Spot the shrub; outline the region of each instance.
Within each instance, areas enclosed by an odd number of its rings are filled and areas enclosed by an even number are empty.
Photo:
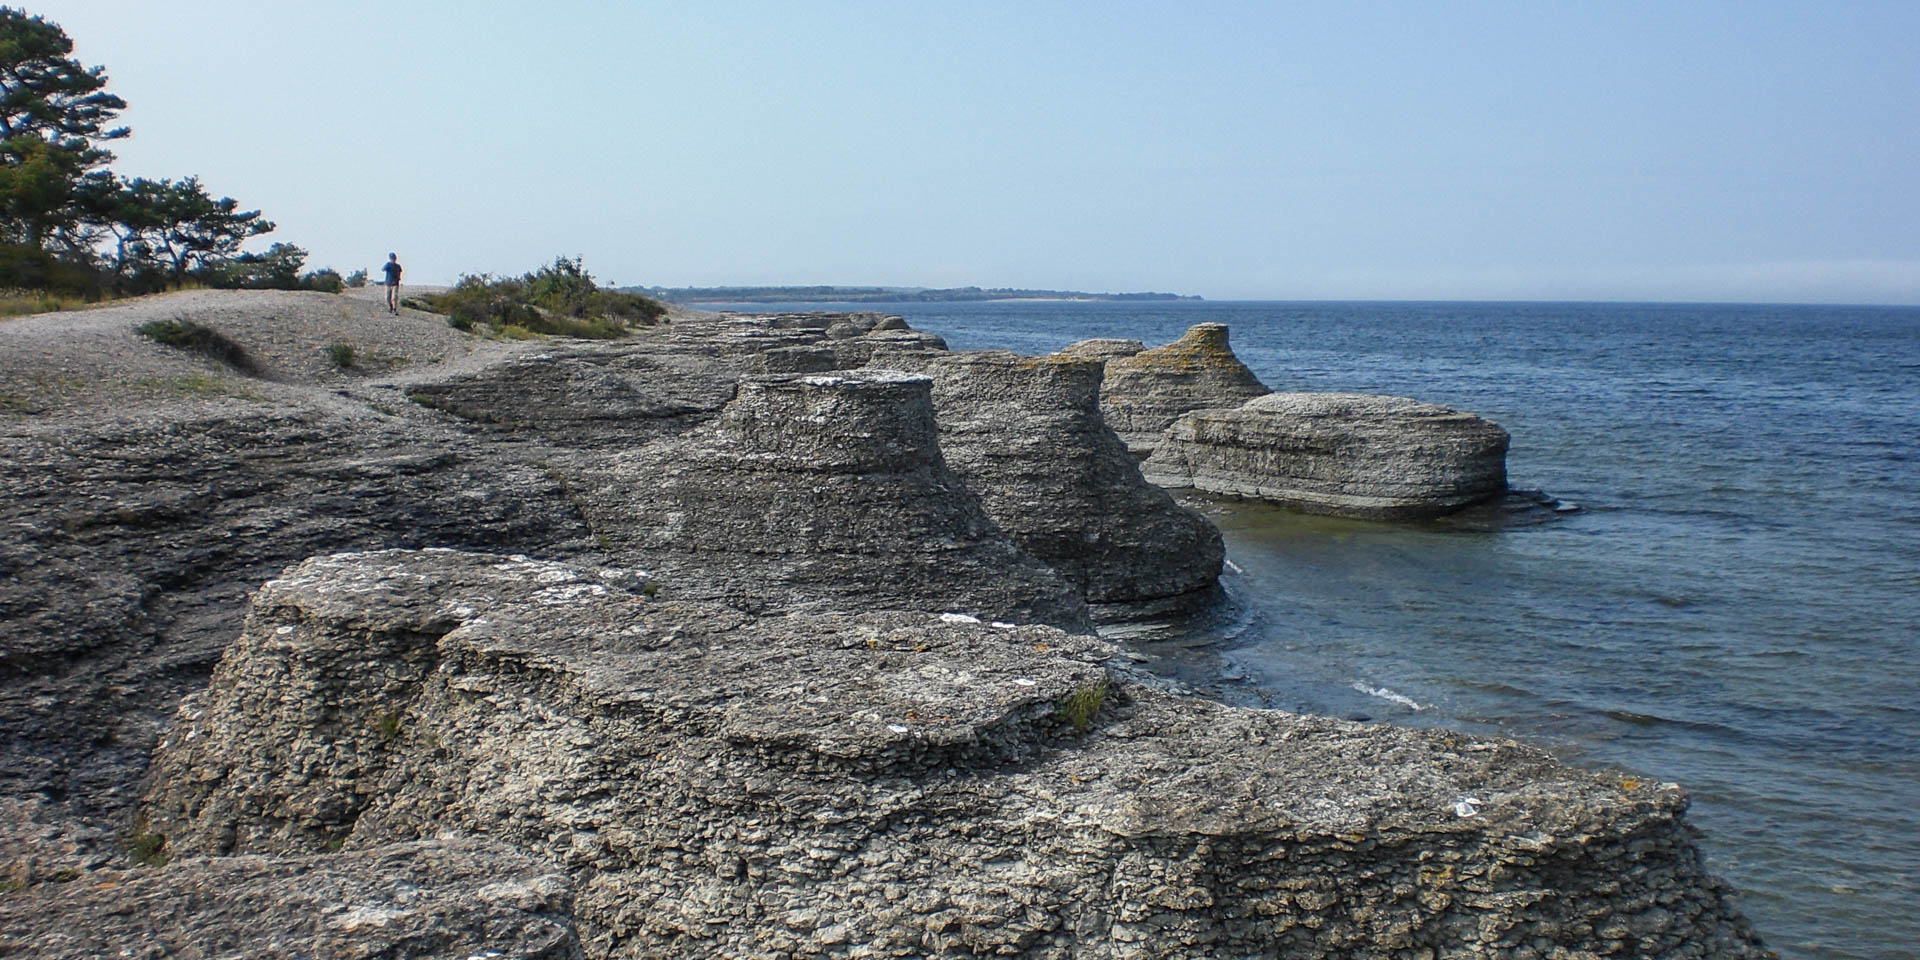
[[[191,321],[177,318],[170,320],[155,320],[137,327],[137,332],[163,345],[194,352],[244,372],[257,373],[256,366],[241,346],[219,332]]]
[[[356,289],[363,288],[367,285],[368,279],[368,271],[364,269],[358,269],[349,274],[345,277],[344,282],[347,287]]]
[[[336,367],[343,369],[351,368],[355,364],[356,356],[356,349],[350,344],[342,342],[335,342],[326,347],[330,358]]]
[[[104,290],[102,274],[85,264],[61,258],[31,245],[0,243],[0,289],[11,289],[52,295],[52,299],[71,297],[99,298]]]
[[[156,867],[165,866],[170,860],[170,856],[166,851],[166,839],[164,835],[143,831],[135,834],[128,839],[127,844],[128,853],[134,861],[142,865]]]
[[[346,288],[346,283],[338,272],[329,267],[303,275],[299,282],[300,289],[338,294]]]
[[[661,304],[640,295],[601,289],[578,260],[561,257],[551,265],[517,278],[496,278],[490,275],[464,275],[451,291],[421,296],[427,308],[447,315],[450,326],[467,331],[485,325],[497,336],[519,339],[539,334],[610,340],[626,335],[632,327],[662,323],[666,310]]]
[[[1056,710],[1057,719],[1070,724],[1076,732],[1083,732],[1087,730],[1103,705],[1109,690],[1109,683],[1104,678],[1094,683],[1079,687],[1062,699]]]

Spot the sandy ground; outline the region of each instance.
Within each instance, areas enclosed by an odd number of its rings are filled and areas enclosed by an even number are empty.
[[[195,291],[147,296],[79,310],[26,316],[0,321],[0,429],[30,429],[74,415],[95,419],[133,413],[151,403],[247,401],[326,405],[331,397],[397,396],[405,384],[471,369],[514,352],[539,349],[539,341],[513,343],[488,340],[449,328],[442,316],[409,309],[389,316],[379,287],[338,294],[286,291]],[[256,367],[250,374],[184,349],[160,345],[137,330],[155,319],[191,321],[213,329],[240,345]],[[335,344],[352,349],[352,362],[341,366]]]

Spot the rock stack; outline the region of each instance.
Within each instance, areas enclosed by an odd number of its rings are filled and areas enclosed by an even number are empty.
[[[1150,454],[1164,431],[1180,416],[1192,410],[1235,407],[1247,400],[1270,392],[1234,354],[1228,345],[1228,326],[1220,323],[1202,323],[1191,326],[1182,337],[1172,343],[1128,355],[1114,355],[1107,360],[1101,397],[1102,411],[1108,423],[1138,457]],[[1120,348],[1102,341],[1074,345],[1083,351]]]
[[[1437,517],[1501,495],[1506,491],[1505,457],[1510,437],[1498,424],[1440,405],[1392,396],[1290,393],[1261,396],[1236,409],[1199,411],[1180,417],[1142,468],[1150,481],[1168,488],[1192,487],[1211,492],[1258,499],[1308,512],[1379,520],[1412,520]]]
[[[1100,361],[1060,356],[1028,357],[1002,351],[947,354],[928,366],[945,462],[979,497],[989,516],[1023,549],[1081,588],[1097,620],[1120,620],[1196,606],[1211,597],[1224,555],[1221,537],[1213,525],[1143,479],[1137,462],[1103,421],[1099,412]]]
[[[1765,957],[1724,886],[1705,873],[1679,788],[1618,774],[1575,771],[1514,742],[1245,709],[1158,693],[1104,667],[1105,643],[1043,627],[1004,627],[927,614],[829,614],[758,619],[644,595],[622,579],[529,560],[439,551],[315,558],[267,584],[208,690],[187,699],[158,755],[144,822],[177,854],[342,852],[341,868],[419,839],[482,836],[553,864],[573,880],[572,918],[589,955],[612,957],[1413,957],[1475,952],[1490,956]],[[498,885],[474,892],[481,904],[560,902],[565,888],[520,865]],[[318,906],[289,885],[254,906],[263,917],[303,917]],[[81,930],[99,918],[77,909],[41,922]],[[358,935],[380,941],[383,919],[371,914]]]
[[[1085,629],[1087,612],[1078,590],[1019,550],[993,522],[940,456],[928,377],[870,369],[829,375],[752,377],[741,382],[734,398],[710,426],[617,457],[584,472],[576,497],[592,528],[615,554],[656,571],[660,589],[671,596],[726,600],[752,610],[792,610],[821,604],[970,614],[987,618]]]

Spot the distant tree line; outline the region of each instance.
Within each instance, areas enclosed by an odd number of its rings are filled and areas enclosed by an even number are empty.
[[[20,9],[0,6],[0,288],[31,289],[89,296],[144,293],[195,282],[217,287],[342,289],[343,279],[333,270],[303,272],[307,252],[292,244],[276,243],[263,253],[243,252],[243,244],[276,228],[256,210],[243,211],[232,197],[215,198],[195,175],[177,179],[122,178],[107,167],[116,157],[103,145],[130,136],[128,127],[112,125],[126,101],[108,91],[104,66],[86,67],[71,57],[72,41],[58,25]]]
[[[1017,299],[1047,299],[1101,301],[1145,301],[1196,300],[1200,297],[1154,292],[1124,293],[1092,293],[1072,291],[1011,288],[982,288],[975,286],[956,288],[870,287],[817,285],[813,286],[634,287],[624,289],[675,303],[716,302],[766,303],[783,302],[946,302]]]

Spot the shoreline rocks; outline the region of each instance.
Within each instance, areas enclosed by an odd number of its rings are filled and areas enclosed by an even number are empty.
[[[1107,357],[1100,406],[1108,424],[1138,457],[1147,457],[1159,443],[1161,435],[1179,416],[1194,410],[1237,406],[1247,400],[1270,392],[1234,354],[1228,344],[1228,326],[1219,322],[1192,325],[1179,339],[1159,347],[1127,353],[1130,341],[1083,341],[1065,348],[1075,354]]]
[[[831,374],[748,377],[712,425],[581,470],[581,508],[610,551],[655,572],[660,588],[671,596],[721,600],[758,613],[845,604],[864,608],[953,612],[1024,623],[1043,622],[1077,630],[1089,629],[1085,602],[1070,583],[1017,548],[983,511],[977,498],[947,466],[940,451],[928,377],[891,371],[863,370]]]
[[[941,454],[931,380],[881,372],[738,379],[791,350],[794,364],[936,365],[943,351],[887,321],[685,317],[624,342],[503,344],[463,337],[419,311],[345,316],[320,294],[207,293],[0,324],[0,341],[34,365],[0,371],[2,443],[15,472],[0,598],[0,717],[17,735],[0,747],[2,880],[0,951],[76,957],[154,948],[367,955],[497,949],[511,956],[1358,956],[1484,953],[1673,957],[1762,955],[1725,887],[1704,871],[1678,789],[1564,766],[1509,742],[1229,707],[1184,696],[1090,630],[1080,589],[1015,546]],[[1044,473],[1045,446],[980,434],[980,451],[1037,498],[1085,460],[1091,477],[1114,477],[1085,414],[1083,372],[1021,386],[1046,404],[980,394],[954,406],[978,423],[1060,424],[1083,444]],[[185,306],[224,319],[285,379],[244,378],[131,333]],[[360,370],[337,369],[323,348],[336,336],[389,354]],[[1138,496],[1129,479],[1078,496]]]
[[[372,853],[419,838],[482,835],[553,863],[573,879],[575,921],[591,957],[875,956],[1177,957],[1270,954],[1307,958],[1447,953],[1473,943],[1490,954],[1764,957],[1724,887],[1704,872],[1679,788],[1564,767],[1517,743],[1232,707],[1154,692],[1114,668],[1106,642],[1044,627],[1003,627],[925,614],[836,614],[751,618],[723,608],[650,599],[618,571],[586,572],[524,559],[434,550],[316,557],[266,585],[209,690],[188,699],[161,750],[145,816],[176,852]],[[392,687],[393,662],[415,678]]]
[[[90,960],[101,957],[463,957],[479,955],[501,960],[581,960],[583,954],[574,924],[571,881],[562,870],[502,844],[479,839],[394,844],[367,850],[292,857],[246,856],[178,859],[161,870],[113,871],[82,882],[50,883],[0,895],[0,956],[30,956],[47,960]]]
[[[1197,411],[1176,420],[1142,470],[1150,481],[1168,488],[1190,487],[1214,493],[1252,498],[1306,512],[1376,520],[1414,520],[1438,517],[1506,493],[1505,464],[1509,435],[1495,423],[1443,406],[1393,396],[1287,393],[1259,397],[1237,408]]]
[[[1221,536],[1212,524],[1142,478],[1138,463],[1102,420],[1099,408],[1100,361],[1058,356],[1029,358],[1001,350],[944,355],[928,365],[942,451],[949,466],[977,494],[989,516],[1024,550],[1081,588],[1098,621],[1119,621],[1194,609],[1213,600],[1224,554]]]

